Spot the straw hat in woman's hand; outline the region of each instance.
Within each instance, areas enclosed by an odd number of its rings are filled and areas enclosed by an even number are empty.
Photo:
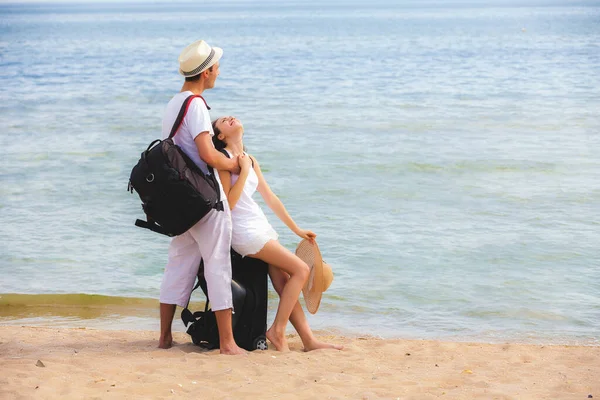
[[[310,275],[302,291],[307,309],[311,314],[315,314],[319,307],[323,292],[327,290],[333,279],[333,275],[331,267],[323,261],[322,257],[317,244],[314,240],[311,241],[304,239],[299,244],[296,249],[295,254],[309,266],[310,270]]]

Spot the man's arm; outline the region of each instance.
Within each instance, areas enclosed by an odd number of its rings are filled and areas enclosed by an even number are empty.
[[[210,135],[208,131],[204,131],[197,135],[194,140],[196,144],[201,159],[210,166],[218,170],[226,170],[239,175],[240,169],[237,158],[229,158],[215,149]]]

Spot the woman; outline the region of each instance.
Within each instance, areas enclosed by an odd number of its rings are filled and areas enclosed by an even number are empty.
[[[267,337],[278,351],[289,351],[285,335],[287,320],[291,321],[302,340],[305,351],[323,348],[341,349],[341,346],[320,342],[314,337],[298,299],[301,291],[309,275],[309,267],[299,258],[280,244],[277,235],[259,206],[252,198],[253,193],[258,190],[267,205],[292,231],[302,238],[312,240],[317,236],[314,232],[299,228],[287,212],[282,202],[271,190],[264,178],[259,165],[255,158],[244,153],[243,136],[244,132],[242,123],[234,117],[222,117],[213,122],[213,142],[218,150],[224,149],[231,157],[239,157],[240,175],[232,174],[228,171],[218,171],[222,185],[232,211],[232,248],[241,255],[260,259],[269,264],[269,273],[274,287],[280,297],[280,301],[274,322],[267,332]]]

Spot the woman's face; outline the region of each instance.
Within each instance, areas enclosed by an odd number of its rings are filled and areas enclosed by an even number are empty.
[[[230,116],[228,117],[222,117],[217,120],[215,124],[216,127],[220,132],[217,137],[227,143],[229,143],[241,140],[243,133],[243,126],[241,122],[234,117]]]

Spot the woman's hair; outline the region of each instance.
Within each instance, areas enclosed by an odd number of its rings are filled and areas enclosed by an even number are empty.
[[[214,133],[212,140],[214,145],[217,150],[220,150],[226,147],[226,143],[218,138],[219,134],[221,133],[217,126],[217,123],[218,119],[217,119],[212,122],[212,126]]]

